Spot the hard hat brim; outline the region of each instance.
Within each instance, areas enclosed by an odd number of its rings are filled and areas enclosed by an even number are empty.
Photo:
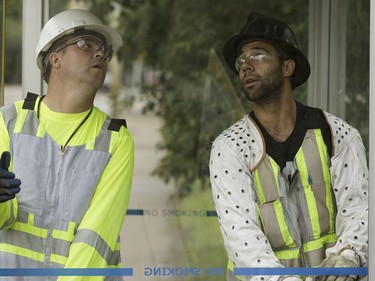
[[[73,27],[64,31],[58,36],[54,37],[51,41],[47,43],[41,51],[44,52],[48,51],[48,50],[52,45],[55,42],[64,36],[74,34],[76,31],[81,30],[93,31],[98,33],[102,35],[106,39],[106,43],[111,46],[112,46],[113,52],[115,53],[119,50],[123,43],[123,41],[121,35],[115,30],[104,25],[101,25],[93,24],[91,25],[86,25],[82,26],[82,28],[79,26]]]

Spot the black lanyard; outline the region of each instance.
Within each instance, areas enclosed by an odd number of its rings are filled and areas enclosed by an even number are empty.
[[[90,116],[93,109],[93,107],[91,107],[90,111],[88,113],[85,117],[81,122],[70,136],[66,142],[65,145],[61,145],[61,156],[64,156],[65,150],[66,147],[69,142],[82,125],[85,123]],[[40,105],[42,100],[45,96],[45,95],[40,97],[37,108],[37,117],[39,120]]]

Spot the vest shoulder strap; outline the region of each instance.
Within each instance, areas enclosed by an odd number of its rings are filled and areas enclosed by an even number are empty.
[[[35,106],[36,101],[39,95],[29,92],[28,92],[23,104],[23,109],[33,110]],[[126,128],[127,128],[127,124],[125,119],[111,119],[111,120],[108,126],[108,130],[115,131],[119,132],[118,131],[120,130],[121,126],[124,126]]]
[[[111,120],[108,126],[108,130],[115,131],[119,132],[118,131],[120,130],[121,126],[125,126],[123,127],[127,128],[126,120],[124,119],[111,119]]]
[[[24,109],[33,110],[35,106],[36,101],[39,95],[29,92],[28,91],[26,98],[24,100],[23,106],[22,108]]]
[[[305,106],[304,108],[305,112],[304,112],[307,123],[308,129],[311,129],[320,128],[323,136],[324,141],[327,147],[328,152],[330,157],[332,157],[333,146],[331,128],[322,110],[318,108],[308,107],[310,106]]]

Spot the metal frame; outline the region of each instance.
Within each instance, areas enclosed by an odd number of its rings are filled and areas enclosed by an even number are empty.
[[[312,71],[309,79],[308,94],[308,105],[315,106],[324,109],[340,117],[345,118],[345,84],[346,62],[346,1],[338,0],[317,0],[315,1],[310,1],[309,8],[309,60],[311,64]]]
[[[375,91],[375,36],[375,5],[372,0],[370,3],[370,65],[369,94],[370,92],[369,101],[370,110],[369,113],[369,144],[370,142],[369,157],[369,202],[375,202],[375,191],[372,187],[374,186],[375,182],[374,176],[375,154],[374,150],[375,130],[375,111],[370,109],[375,109],[375,100],[373,94]],[[369,209],[369,271],[368,280],[373,280],[375,277],[375,246],[374,239],[375,227],[375,208],[371,207]]]
[[[23,96],[26,96],[27,91],[33,92],[37,94],[42,94],[44,89],[44,83],[36,63],[35,51],[35,47],[37,44],[40,32],[44,23],[49,19],[49,0],[23,0],[22,4],[23,10],[23,16],[22,55],[22,82]]]

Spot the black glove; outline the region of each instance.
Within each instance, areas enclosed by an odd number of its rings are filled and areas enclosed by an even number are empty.
[[[20,188],[21,182],[20,180],[15,178],[15,174],[11,172],[8,171],[8,170],[10,163],[10,152],[6,151],[2,153],[0,161],[0,203],[5,202],[14,198],[16,193],[20,192]]]

